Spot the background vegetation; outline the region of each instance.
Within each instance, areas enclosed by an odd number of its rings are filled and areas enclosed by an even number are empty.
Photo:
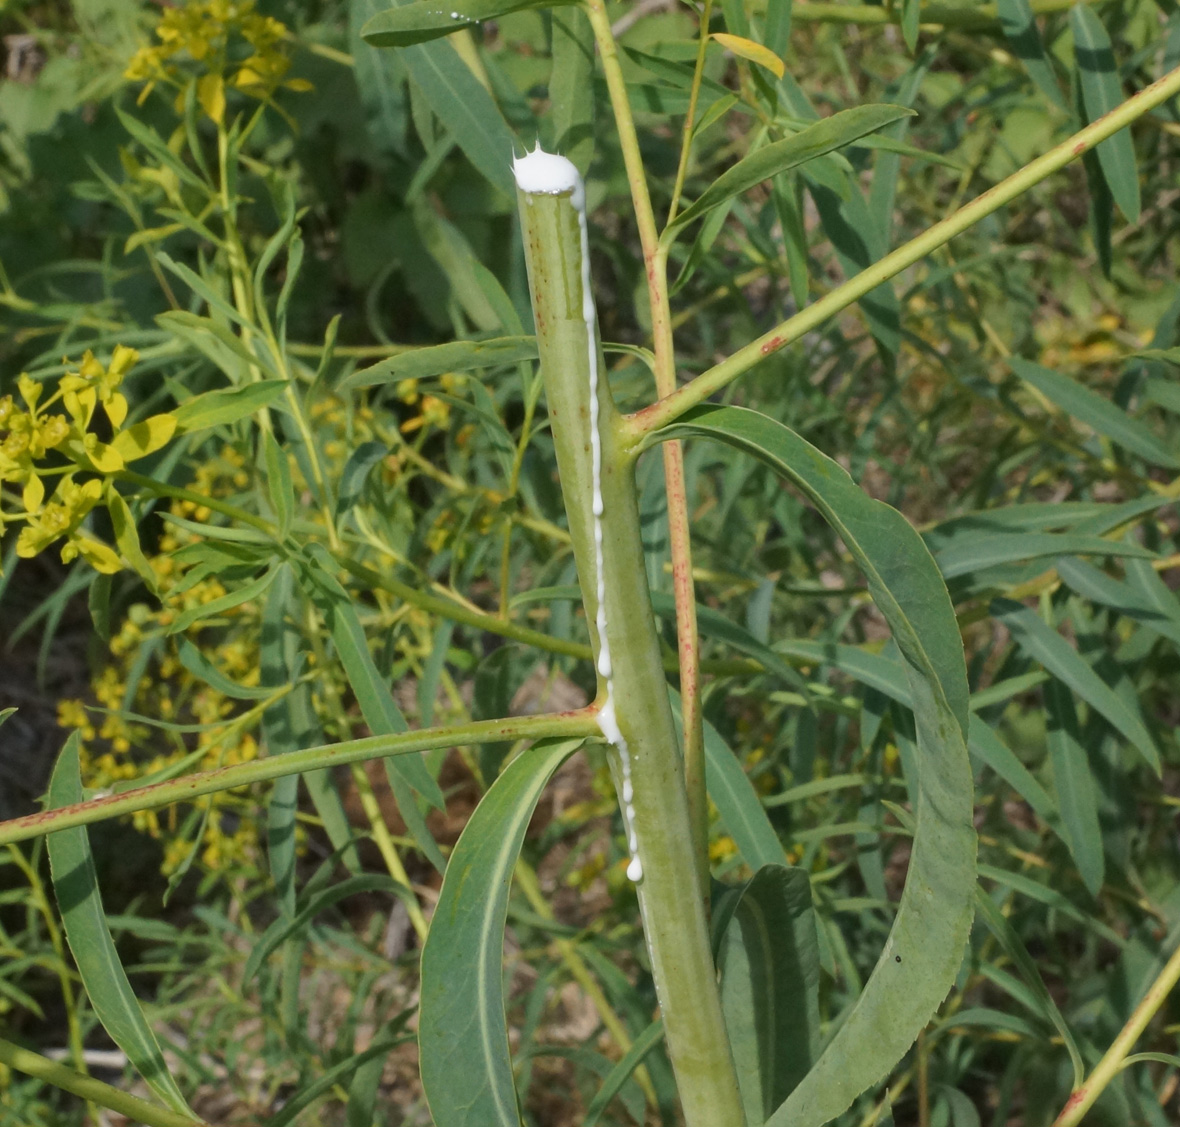
[[[412,726],[580,706],[594,687],[540,388],[525,352],[467,362],[412,350],[445,341],[527,336],[532,324],[508,159],[513,140],[560,145],[588,169],[592,262],[612,387],[623,410],[651,401],[645,283],[613,120],[562,86],[580,64],[568,10],[515,12],[427,51],[378,52],[358,34],[380,0],[136,4],[125,0],[9,1],[0,11],[8,60],[0,91],[0,614],[7,640],[0,705],[18,708],[0,730],[0,817],[34,810],[62,741],[75,731],[84,786],[101,791],[390,729],[379,681]],[[1180,120],[1174,100],[760,367],[725,396],[786,422],[919,526],[950,584],[968,652],[982,908],[953,994],[888,1084],[899,1124],[1049,1124],[1180,941],[1178,584]],[[397,773],[357,767],[286,790],[262,785],[96,827],[91,836],[117,947],[192,1108],[213,1123],[427,1123],[412,1040],[418,955],[448,850],[511,747],[430,753],[445,804],[417,800]],[[887,7],[778,6],[723,4],[713,28],[760,39],[786,60],[785,76],[712,43],[685,196],[693,199],[746,149],[816,116],[870,101],[910,104],[918,115],[857,146],[731,200],[673,253],[680,375],[700,372],[1180,62],[1180,17],[1169,3],[1033,4],[929,10]],[[789,860],[809,870],[819,923],[822,1019],[837,1022],[880,952],[907,865],[913,733],[885,629],[844,546],[802,501],[750,457],[691,443],[686,452],[705,662],[708,735],[744,766]],[[601,749],[564,767],[530,828],[511,897],[507,964],[519,1092],[534,1124],[585,1123],[600,1082],[655,1011],[620,819]],[[39,843],[0,851],[0,1036],[111,1079],[124,1071],[78,984]],[[696,45],[696,9],[649,2],[611,7],[659,213],[670,205]],[[1095,1124],[1175,1122],[1180,1011],[1169,1005],[1091,1116]],[[0,1124],[98,1123],[82,1102],[0,1065]],[[661,462],[640,465],[649,582],[675,655]],[[599,1122],[672,1121],[672,1075],[658,1045]],[[739,826],[715,808],[709,849],[716,875],[739,875],[754,859]],[[872,1122],[884,1086],[841,1122]],[[273,541],[303,546],[276,564]]]

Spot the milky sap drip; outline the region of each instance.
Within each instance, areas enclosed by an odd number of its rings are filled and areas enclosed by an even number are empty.
[[[595,546],[596,588],[596,624],[599,641],[598,671],[606,684],[606,698],[598,714],[598,725],[605,738],[618,749],[621,767],[621,803],[631,859],[627,869],[628,878],[637,882],[643,877],[642,863],[638,855],[630,752],[618,724],[613,698],[612,665],[607,630],[603,545],[602,446],[599,424],[599,361],[596,339],[597,318],[591,287],[587,215],[584,183],[575,166],[563,156],[543,152],[538,145],[534,151],[514,161],[513,169],[518,188],[526,194],[552,194],[571,193],[571,202],[577,212],[580,226],[583,315],[588,343],[593,531]]]

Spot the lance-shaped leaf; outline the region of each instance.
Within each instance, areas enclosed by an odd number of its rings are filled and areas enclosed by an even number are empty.
[[[769,144],[744,158],[714,181],[696,201],[682,211],[666,229],[663,237],[667,239],[672,233],[727,200],[787,170],[846,145],[859,138],[914,112],[902,106],[884,104],[862,106],[840,112],[810,125],[791,137]]]
[[[536,746],[520,755],[504,770],[477,806],[452,853],[422,955],[419,1036],[422,1084],[437,1127],[521,1127],[504,1008],[503,945],[511,878],[527,827],[541,793],[555,771],[583,741],[569,740]]]
[[[161,1050],[136,997],[115,948],[106,920],[86,829],[80,826],[48,835],[47,842],[52,878],[69,945],[93,1008],[104,1028],[159,1098],[172,1110],[196,1118],[169,1072]],[[67,741],[55,766],[48,792],[48,809],[80,803],[84,797],[79,768],[79,735],[75,732]]]
[[[1010,599],[995,599],[991,605],[991,613],[1010,630],[1018,646],[1042,665],[1103,717],[1133,745],[1158,775],[1161,770],[1159,753],[1141,718],[1102,679],[1082,656],[1054,629],[1029,608]]]
[[[536,7],[551,7],[574,0],[438,0],[420,0],[380,12],[362,26],[360,34],[367,43],[379,47],[402,47],[443,37],[476,23],[496,19],[513,12]]]
[[[353,373],[340,384],[344,388],[370,387],[410,378],[427,378],[444,373],[507,365],[535,359],[538,354],[535,336],[510,336],[486,340],[455,341],[444,344],[408,350]]]
[[[819,955],[809,876],[804,869],[775,865],[761,868],[747,884],[731,893],[736,900],[718,952],[723,1010],[732,1047],[748,1124],[762,1123],[783,1102],[807,1072],[819,1041]]]
[[[173,413],[176,420],[178,434],[185,434],[238,421],[271,404],[282,395],[288,386],[287,380],[274,379],[211,391],[195,396],[178,407]]]
[[[1098,16],[1084,3],[1077,3],[1072,10],[1070,23],[1074,36],[1082,96],[1087,117],[1094,122],[1120,105],[1124,100],[1121,81],[1110,38]],[[1138,221],[1141,204],[1135,153],[1130,129],[1122,129],[1097,145],[1097,157],[1103,176],[1118,207],[1128,221],[1134,223]]]
[[[1013,358],[1010,362],[1016,374],[1038,389],[1057,406],[1113,442],[1155,464],[1175,469],[1180,468],[1180,459],[1170,452],[1145,424],[1132,417],[1105,397],[1064,375],[1027,360]]]
[[[918,534],[896,510],[865,495],[842,468],[788,428],[762,415],[741,408],[704,406],[693,410],[654,438],[701,436],[723,441],[758,458],[799,487],[844,541],[865,576],[874,601],[888,623],[904,660],[917,737],[918,785],[917,827],[906,883],[893,926],[877,964],[855,1005],[810,1071],[767,1122],[768,1127],[817,1127],[845,1111],[859,1094],[878,1081],[896,1064],[945,996],[959,969],[973,914],[976,840],[972,822],[972,776],[965,742],[969,702],[963,651],[951,601],[933,560]]]

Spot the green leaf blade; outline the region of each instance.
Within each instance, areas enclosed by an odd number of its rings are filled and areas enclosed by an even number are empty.
[[[541,793],[554,772],[583,741],[573,740],[534,746],[512,762],[497,779],[475,809],[452,854],[422,956],[419,1038],[422,1082],[434,1121],[441,1127],[521,1127],[504,1008],[502,959],[510,880],[528,824]]]
[[[47,842],[53,883],[69,944],[88,995],[101,1024],[160,1099],[172,1110],[195,1119],[166,1064],[160,1047],[146,1019],[119,958],[107,924],[86,829],[77,827],[48,835]],[[84,797],[79,768],[79,735],[75,732],[67,741],[55,767],[49,786],[47,808],[52,809],[81,802]]]

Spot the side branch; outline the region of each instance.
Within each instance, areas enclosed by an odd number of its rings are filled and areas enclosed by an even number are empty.
[[[770,354],[795,341],[905,269],[914,264],[1154,108],[1180,92],[1180,66],[958,210],[740,350],[654,404],[625,418],[624,430],[632,444],[638,446],[649,433],[669,424],[713,395]]]
[[[144,810],[158,808],[224,790],[327,767],[452,746],[559,737],[595,736],[600,734],[593,707],[561,713],[483,721],[404,732],[394,735],[369,737],[306,749],[186,776],[116,794],[106,794],[81,803],[0,822],[0,846],[58,831]]]

